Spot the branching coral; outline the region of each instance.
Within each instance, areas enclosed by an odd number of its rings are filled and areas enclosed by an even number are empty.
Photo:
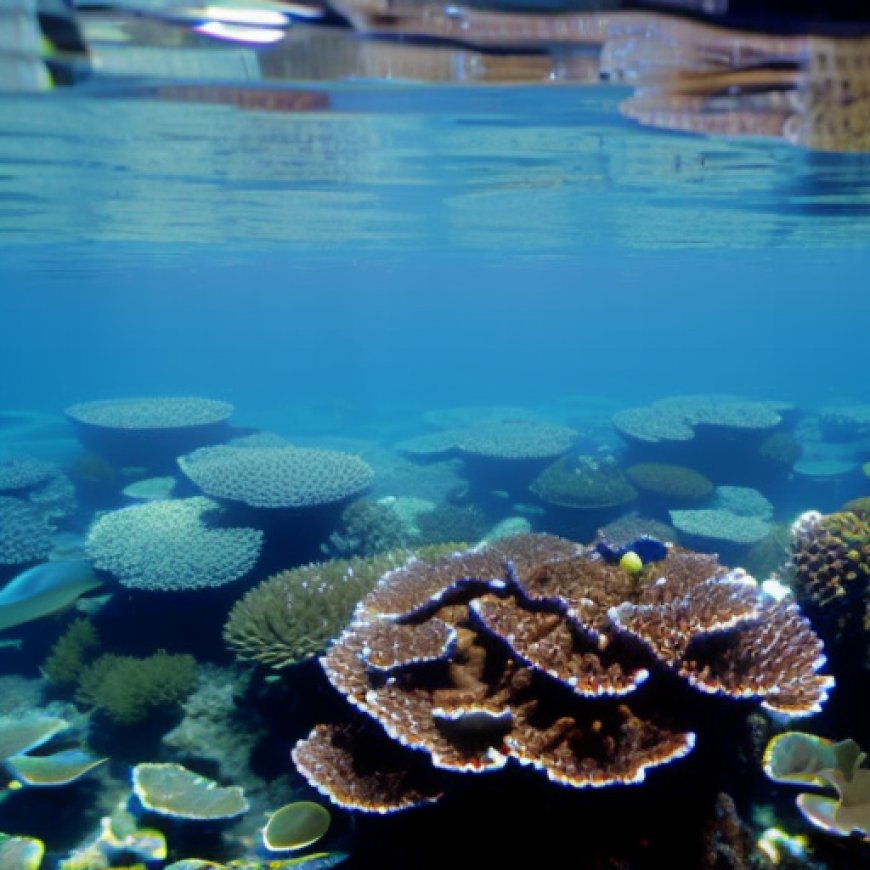
[[[57,684],[74,684],[78,682],[92,653],[99,647],[99,637],[92,623],[87,619],[78,619],[72,622],[64,634],[57,640],[42,667],[43,674],[51,682]]]
[[[156,709],[181,703],[193,689],[196,677],[196,661],[191,655],[170,655],[163,651],[149,657],[139,658],[109,654],[101,656],[82,672],[76,699],[81,703],[104,711],[114,722],[124,725],[136,724],[146,718]]]
[[[713,558],[671,548],[666,558],[634,574],[592,556],[570,541],[543,535],[524,535],[428,563],[413,561],[386,574],[357,608],[353,622],[321,661],[329,680],[351,705],[382,726],[382,734],[367,726],[319,726],[292,752],[295,764],[312,785],[340,805],[370,812],[388,812],[435,800],[450,785],[451,775],[497,770],[512,760],[564,785],[580,788],[643,782],[645,771],[691,752],[697,736],[667,708],[654,705],[655,684],[637,708],[631,703],[636,688],[664,666],[700,691],[756,701],[787,716],[818,711],[833,680],[816,673],[824,662],[820,643],[794,605],[767,600],[753,580],[740,571],[729,572]],[[397,775],[367,767],[366,757],[385,758]],[[416,750],[403,765],[399,746]]]

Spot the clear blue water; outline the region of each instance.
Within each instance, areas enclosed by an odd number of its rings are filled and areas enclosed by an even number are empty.
[[[680,391],[723,391],[790,398],[813,406],[838,396],[868,397],[865,373],[868,248],[868,178],[863,158],[815,155],[760,141],[723,141],[641,130],[615,115],[618,93],[576,88],[426,88],[394,85],[333,87],[330,112],[293,114],[64,94],[39,100],[8,98],[0,102],[0,231],[2,235],[0,357],[2,406],[56,408],[73,400],[122,394],[188,391],[218,394],[258,413],[274,403],[351,400],[367,406],[518,401],[587,393],[631,402]]]
[[[428,431],[426,411],[470,405],[520,406],[582,430],[586,452],[614,448],[610,419],[616,410],[683,393],[728,393],[794,402],[805,422],[831,402],[870,403],[868,332],[870,321],[870,163],[867,158],[814,154],[768,141],[712,139],[642,129],[618,116],[619,89],[567,87],[433,87],[371,83],[311,85],[330,105],[311,113],[273,112],[156,100],[134,85],[112,82],[39,97],[0,97],[0,412],[31,410],[58,417],[73,402],[128,396],[198,395],[227,400],[237,408],[232,423],[277,432],[302,444],[361,450],[381,475],[397,457],[388,450],[399,440]],[[270,743],[256,770],[283,776],[298,719],[312,725],[304,675],[300,689],[292,676],[255,684]],[[54,860],[85,840],[97,816],[93,791],[76,791],[63,831],[50,833],[51,803],[0,803],[0,829],[46,837]],[[336,849],[364,849],[354,867],[420,867],[419,836],[431,838],[437,820],[399,828],[355,827],[342,815]],[[190,636],[155,608],[141,612],[160,620],[159,644],[229,668],[229,653],[215,650],[228,607],[267,572],[257,569],[201,613]],[[843,482],[789,488],[774,507],[780,523],[813,506],[828,510],[868,489],[857,463],[870,460],[870,442],[857,440],[847,448],[853,465]],[[80,446],[62,421],[27,434],[0,430],[0,459],[27,454],[57,461],[69,473],[82,472]],[[23,628],[24,651],[1,650],[0,678],[21,675],[38,684],[38,667],[70,618],[67,614]],[[118,754],[99,787],[116,798],[130,763],[160,757],[159,734],[107,747],[105,733],[94,730],[99,751]],[[96,623],[124,653],[124,636],[140,655],[151,638],[125,594],[117,593]],[[85,477],[77,480],[83,506],[66,531],[82,536],[95,513],[129,503]],[[828,727],[838,739],[843,721],[866,731],[866,713],[846,696]],[[414,494],[407,460],[376,494]],[[445,492],[461,478],[461,469],[446,481],[421,465],[419,490]],[[275,807],[272,794],[254,790],[257,818],[243,830],[254,838],[257,819]],[[787,793],[779,805],[793,833],[803,828]],[[829,848],[820,867],[848,867],[850,858]],[[615,819],[623,806],[610,794],[614,812],[596,809],[599,820]],[[490,524],[502,518],[491,497],[484,507]],[[549,526],[530,510],[535,531],[564,531]],[[398,830],[394,853],[382,832]]]

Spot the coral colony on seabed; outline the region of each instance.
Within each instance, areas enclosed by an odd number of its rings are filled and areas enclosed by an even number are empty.
[[[228,403],[175,395],[80,403],[50,423],[18,415],[0,434],[0,760],[2,767],[0,865],[4,870],[190,870],[360,867],[515,866],[517,844],[534,843],[540,866],[561,866],[567,853],[584,868],[857,868],[870,860],[870,734],[865,700],[870,658],[870,513],[868,410],[850,404],[814,410],[731,396],[678,396],[621,411],[586,428],[548,408],[433,408],[393,447],[375,441],[295,438],[234,426]],[[63,462],[42,458],[39,425],[68,447]],[[32,452],[6,449],[26,431]]]

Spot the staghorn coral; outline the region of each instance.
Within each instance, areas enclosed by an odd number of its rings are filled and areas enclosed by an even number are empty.
[[[785,715],[802,715],[819,710],[833,679],[816,674],[824,660],[820,642],[794,604],[773,602],[740,570],[729,572],[712,557],[671,548],[664,560],[647,566],[635,575],[595,557],[570,541],[545,535],[523,535],[430,563],[412,561],[386,574],[357,607],[354,620],[321,661],[329,680],[354,708],[379,724],[319,726],[293,749],[294,764],[315,788],[341,806],[368,812],[390,812],[437,800],[457,775],[495,771],[512,761],[540,772],[551,781],[575,788],[641,783],[647,770],[690,753],[696,740],[687,714],[656,704],[653,671],[665,666],[699,691],[755,701]],[[642,705],[633,705],[633,691],[649,680]],[[402,763],[400,747],[417,750]],[[366,759],[378,758],[378,770]]]
[[[244,576],[256,564],[264,537],[261,531],[248,528],[211,528],[205,521],[221,510],[216,502],[202,496],[180,500],[154,501],[104,514],[92,524],[87,537],[87,552],[96,567],[112,573],[124,587],[161,591],[177,591],[220,586]]]
[[[349,620],[358,601],[369,592],[384,573],[405,563],[414,554],[408,550],[399,550],[371,557],[329,561],[283,571],[265,580],[250,590],[233,606],[224,630],[224,640],[240,660],[259,662],[275,669],[284,668],[322,652]],[[419,551],[418,558],[436,558],[445,552],[438,547]],[[447,545],[448,553],[461,545]]]
[[[186,698],[193,689],[196,678],[196,661],[191,655],[171,655],[162,651],[145,658],[140,658],[107,654],[98,658],[81,673],[76,699],[79,703],[104,711],[111,720],[120,725],[138,724],[157,709],[178,704]]]
[[[317,507],[343,501],[359,495],[369,487],[374,475],[371,467],[358,456],[344,452],[287,446],[246,445],[236,444],[201,448],[177,459],[182,472],[207,495],[245,504],[251,507],[268,509]]]
[[[52,543],[51,537],[55,529],[49,518],[40,510],[26,501],[8,496],[0,496],[0,564],[13,565],[39,561],[47,557],[51,551]]]
[[[609,457],[602,459],[590,456],[562,457],[549,466],[532,482],[529,489],[543,501],[556,506],[578,509],[590,509],[619,506],[637,499],[637,491],[626,478],[613,459]]]
[[[62,685],[78,683],[91,655],[99,646],[99,636],[90,620],[83,618],[74,621],[54,644],[49,655],[42,666],[42,673],[49,682]]]
[[[641,490],[672,501],[699,501],[709,496],[713,490],[713,484],[706,476],[688,467],[661,463],[640,463],[627,468],[625,474],[634,486]]]

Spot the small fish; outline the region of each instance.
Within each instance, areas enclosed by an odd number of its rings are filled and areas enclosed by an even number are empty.
[[[16,650],[20,650],[22,648],[23,642],[21,639],[13,638],[11,639],[0,639],[0,649],[9,648]]]

